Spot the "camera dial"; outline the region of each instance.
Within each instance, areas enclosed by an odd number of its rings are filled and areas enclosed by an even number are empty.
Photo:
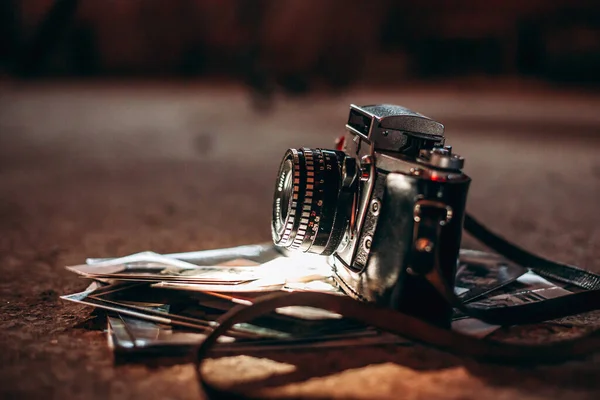
[[[464,158],[457,154],[452,154],[450,145],[446,148],[436,147],[430,150],[426,149],[421,149],[417,161],[435,168],[447,170],[455,170],[457,171],[462,169],[464,165]]]
[[[288,149],[281,164],[276,182],[273,207],[272,224],[272,236],[276,245],[292,250],[299,250],[324,255],[330,255],[336,250],[348,225],[356,185],[357,167],[355,159],[347,156],[344,152],[331,150],[303,148],[299,149]]]

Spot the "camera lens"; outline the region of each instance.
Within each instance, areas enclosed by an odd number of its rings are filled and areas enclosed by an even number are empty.
[[[356,172],[356,161],[341,151],[301,148],[303,149],[288,149],[281,164],[275,187],[272,224],[272,233],[275,244],[290,250],[297,250],[324,255],[330,255],[336,250],[348,225],[354,193],[354,176]]]

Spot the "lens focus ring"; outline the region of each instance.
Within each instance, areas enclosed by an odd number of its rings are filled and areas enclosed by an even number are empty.
[[[288,249],[321,254],[331,254],[337,246],[348,218],[347,205],[339,203],[342,180],[342,169],[341,164],[345,157],[343,152],[330,150],[301,148],[303,149],[291,149],[287,151],[282,162],[276,184],[273,209],[272,231],[275,244]]]

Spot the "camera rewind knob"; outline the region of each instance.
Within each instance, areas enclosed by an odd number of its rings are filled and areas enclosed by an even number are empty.
[[[461,170],[464,165],[464,158],[457,154],[451,154],[451,148],[445,148],[437,147],[432,149],[422,149],[419,154],[417,161],[435,168],[451,170]]]

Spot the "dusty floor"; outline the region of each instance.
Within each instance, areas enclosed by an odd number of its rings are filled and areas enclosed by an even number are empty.
[[[82,290],[87,283],[62,269],[64,265],[79,263],[87,256],[113,256],[149,249],[162,253],[228,246],[269,240],[269,221],[274,173],[283,151],[290,146],[329,146],[342,131],[349,103],[395,102],[412,108],[446,123],[448,143],[467,158],[466,172],[474,178],[468,205],[471,212],[506,236],[539,253],[600,272],[600,236],[598,211],[600,192],[600,96],[545,90],[525,94],[504,90],[438,90],[430,88],[383,91],[355,90],[340,96],[281,100],[269,114],[255,114],[248,104],[246,93],[234,88],[224,90],[199,85],[47,84],[25,85],[5,83],[0,86],[0,394],[4,398],[93,398],[196,399],[201,397],[191,366],[115,365],[103,333],[91,318],[91,309],[59,301],[58,295]],[[251,386],[272,385],[268,392],[275,397],[344,398],[478,399],[483,398],[598,398],[600,394],[600,355],[562,365],[524,369],[481,364],[423,347],[376,346],[363,348],[261,354],[262,360],[248,356],[221,359],[209,364],[212,378],[229,383],[254,382]],[[580,316],[557,324],[507,330],[498,336],[538,341],[582,332]],[[283,380],[267,376],[291,368],[297,372]],[[589,315],[588,322],[600,326],[599,318]],[[464,245],[477,246],[467,238]]]

